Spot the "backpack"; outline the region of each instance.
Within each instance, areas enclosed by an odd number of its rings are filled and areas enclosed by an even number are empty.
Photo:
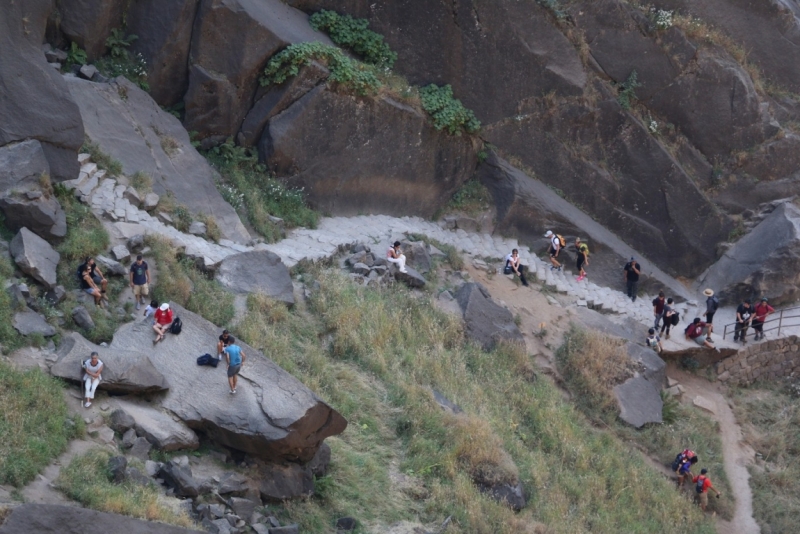
[[[564,248],[566,246],[566,242],[565,238],[561,235],[560,234],[556,234],[556,237],[558,240],[561,248]]]
[[[680,318],[679,314],[676,310],[669,318],[671,322],[672,326],[677,326],[679,322]]]
[[[717,297],[713,296],[708,298],[711,300],[712,313],[715,313],[719,307],[719,301]]]
[[[697,479],[696,488],[695,486],[696,493],[700,494],[703,493],[704,487],[704,483],[707,478],[707,477],[703,475],[699,475]]]
[[[207,353],[197,358],[197,365],[206,366],[210,366],[216,368],[219,362],[220,361],[209,354]]]
[[[176,335],[181,333],[182,329],[182,322],[180,318],[176,316],[174,320],[171,325],[170,330],[171,333]]]

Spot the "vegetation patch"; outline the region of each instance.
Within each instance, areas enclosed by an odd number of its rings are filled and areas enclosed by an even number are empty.
[[[122,75],[145,91],[149,91],[149,85],[147,81],[147,65],[141,53],[132,54],[128,48],[139,37],[135,35],[125,36],[123,30],[115,28],[111,30],[111,35],[107,38],[106,43],[108,54],[104,57],[97,60],[95,65],[102,74],[110,79]]]
[[[188,528],[195,528],[194,522],[184,513],[178,514],[160,500],[161,490],[153,485],[144,486],[128,481],[118,484],[111,483],[111,476],[108,470],[108,462],[113,453],[104,449],[93,449],[84,455],[74,458],[69,465],[61,470],[61,474],[56,481],[56,485],[70,498],[81,503],[85,507],[104,512],[113,513],[151,521],[158,521]]]
[[[442,87],[431,84],[419,90],[423,109],[431,116],[434,126],[437,130],[445,130],[452,135],[459,135],[463,132],[474,133],[478,131],[481,125],[474,113],[463,105],[460,100],[454,98],[452,88],[449,84]]]
[[[104,153],[98,144],[92,142],[86,137],[81,148],[81,153],[89,153],[92,161],[101,169],[106,171],[113,176],[117,176],[121,174],[123,169],[122,165],[119,161]]]
[[[16,311],[12,306],[11,296],[4,290],[0,292],[0,347],[3,353],[8,353],[26,344],[25,337],[19,334],[13,327],[13,317]],[[6,258],[0,256],[0,287],[5,288],[8,280],[13,274],[13,268]]]
[[[636,70],[633,70],[625,81],[617,86],[618,88],[618,95],[617,100],[621,107],[626,110],[630,110],[636,98],[635,89],[642,85],[638,81],[638,76]]]
[[[398,56],[384,41],[384,37],[376,32],[369,30],[369,22],[365,19],[357,19],[347,15],[341,15],[333,11],[323,10],[310,16],[309,22],[315,30],[326,32],[334,43],[353,52],[362,58],[362,60],[383,69],[391,69]]]
[[[473,178],[467,181],[454,195],[444,210],[445,213],[460,212],[472,216],[476,216],[490,209],[493,201],[491,194],[485,186],[478,180]]]
[[[58,185],[55,189],[57,198],[66,214],[67,222],[67,234],[64,240],[56,248],[61,257],[58,267],[58,281],[68,289],[78,289],[78,283],[76,271],[78,266],[88,257],[93,257],[106,251],[110,244],[110,237],[100,221],[92,213],[90,207],[76,199],[73,193]]]
[[[51,461],[65,450],[70,440],[82,434],[84,426],[82,419],[70,417],[62,393],[61,382],[41,372],[38,368],[26,371],[18,371],[8,364],[0,362],[0,404],[4,407],[0,414],[0,484],[9,484],[19,487],[28,483]]]

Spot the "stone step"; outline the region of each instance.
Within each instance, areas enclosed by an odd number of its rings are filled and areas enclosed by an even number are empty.
[[[90,162],[91,158],[91,155],[87,153],[80,153],[77,158],[79,165]]]

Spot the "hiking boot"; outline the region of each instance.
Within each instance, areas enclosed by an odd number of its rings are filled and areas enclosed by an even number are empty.
[[[137,310],[140,310],[141,306],[141,305],[138,301],[135,306],[136,311]]]
[[[665,337],[665,339],[670,339],[670,334],[666,334]]]

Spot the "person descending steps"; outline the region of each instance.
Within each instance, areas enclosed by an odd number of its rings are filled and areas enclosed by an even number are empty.
[[[557,270],[561,272],[562,266],[558,260],[559,253],[566,244],[565,240],[560,234],[555,234],[549,229],[544,236],[550,239],[549,248],[549,255],[551,264],[551,270]]]

